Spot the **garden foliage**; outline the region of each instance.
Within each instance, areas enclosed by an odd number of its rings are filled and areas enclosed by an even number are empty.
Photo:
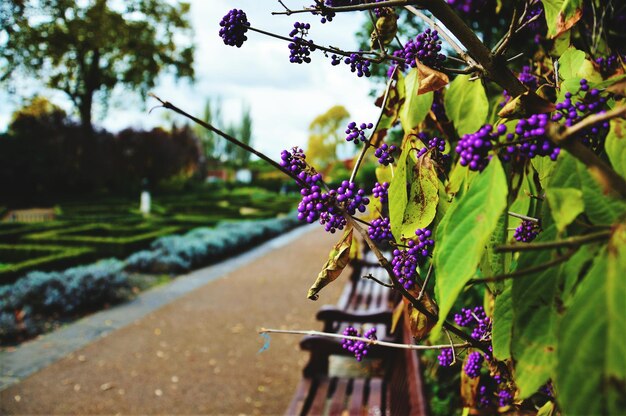
[[[279,168],[303,188],[299,214],[301,221],[320,222],[328,232],[345,231],[332,253],[349,250],[349,233],[360,234],[388,271],[395,288],[405,296],[416,342],[447,342],[446,333],[461,347],[443,349],[439,356],[440,366],[456,366],[460,372],[462,404],[468,414],[525,413],[556,414],[620,414],[626,412],[626,288],[626,186],[624,164],[626,152],[626,115],[623,34],[626,9],[616,1],[578,0],[473,1],[441,0],[417,1],[318,0],[301,11],[282,1],[276,18],[298,17],[284,52],[291,63],[305,64],[314,59],[328,59],[330,66],[347,67],[358,77],[386,73],[386,87],[376,100],[382,114],[376,124],[346,125],[346,140],[363,143],[353,174],[337,187],[329,186],[299,147],[281,152]],[[371,19],[371,45],[357,53],[314,43],[316,31],[327,30],[338,13],[367,13]],[[246,49],[245,41],[259,31],[241,10],[233,9],[221,20],[219,33],[225,44]],[[380,163],[371,201],[355,184],[361,161],[375,154]],[[429,26],[416,36],[400,26],[407,14]],[[462,304],[477,287],[484,296],[483,304]],[[403,139],[393,155],[389,133],[399,130]],[[387,259],[377,247],[388,243],[396,248]],[[329,261],[329,279],[335,280],[338,262]],[[416,299],[422,285],[427,285],[423,297]],[[178,111],[173,104],[163,101],[163,107]]]

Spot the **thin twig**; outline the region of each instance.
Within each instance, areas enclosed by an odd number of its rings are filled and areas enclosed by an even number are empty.
[[[518,8],[514,7],[512,19],[507,32],[504,36],[498,43],[492,52],[495,57],[500,56],[504,54],[506,50],[514,32],[517,25],[518,17]],[[522,18],[526,13],[526,5],[524,10]]]
[[[377,283],[381,285],[389,288],[393,288],[394,287],[393,284],[386,283],[376,278],[370,273],[370,274],[362,276],[363,279],[367,279],[372,280]]]
[[[592,115],[587,117],[570,127],[565,128],[555,139],[557,144],[570,138],[580,132],[598,123],[618,117],[626,115],[626,104],[615,108],[609,111]]]
[[[454,365],[456,362],[456,354],[453,341],[449,332],[447,329],[444,329],[450,343],[449,345],[452,351],[452,361],[450,365]]]
[[[296,181],[297,183],[301,183],[301,180],[291,172],[283,167],[272,159],[248,145],[240,141],[234,137],[218,129],[212,125],[191,115],[168,101],[164,101],[153,93],[149,93],[148,95],[158,100],[163,108],[171,110],[185,117],[207,129],[217,134],[228,141],[255,155],[270,164]]]
[[[355,178],[359,168],[368,150],[371,145],[371,140],[377,129],[380,123],[385,112],[387,102],[391,88],[394,80],[395,74],[398,68],[399,67],[395,66],[386,86],[385,92],[381,106],[381,110],[378,118],[375,125],[373,127],[372,132],[369,137],[357,159],[353,168],[349,181],[351,184]]]
[[[433,263],[431,262],[425,278],[420,291],[417,298],[418,301],[422,301],[421,300],[425,292],[429,279],[431,276],[433,269]]]
[[[528,275],[548,269],[566,261],[574,255],[578,248],[575,248],[570,250],[565,254],[545,263],[539,265],[516,271],[489,277],[472,279],[468,281],[466,285],[472,285],[482,283],[486,283],[497,282]]]
[[[538,223],[540,223],[540,220],[536,218],[535,218],[520,214],[509,211],[508,214],[510,216],[524,220],[533,222]]]
[[[498,246],[494,248],[495,253],[510,252],[515,252],[550,249],[555,248],[576,248],[582,245],[609,239],[611,235],[611,230],[607,231],[603,231],[579,236],[571,237],[556,241],[536,243],[518,244]]]
[[[366,231],[356,222],[349,216],[345,216],[346,219],[360,235],[375,255],[378,261],[380,266],[384,268],[393,284],[395,289],[399,291],[411,304],[415,309],[432,321],[438,321],[438,314],[430,311],[408,291],[404,287],[398,280],[389,262],[371,239]],[[476,340],[455,326],[444,320],[443,327],[447,329],[463,340],[471,344],[474,348],[478,348],[484,352],[488,352],[486,346],[481,342]]]
[[[265,328],[258,329],[258,334],[271,333],[302,335],[317,336],[329,338],[344,339],[356,341],[361,341],[372,345],[376,345],[393,348],[413,350],[439,350],[452,347],[450,344],[436,345],[418,345],[393,343],[379,340],[375,340],[367,338],[354,336],[350,336],[311,330],[312,331],[298,330],[285,330]],[[452,344],[453,347],[460,348],[470,347],[472,345],[468,343],[463,343],[461,344]]]

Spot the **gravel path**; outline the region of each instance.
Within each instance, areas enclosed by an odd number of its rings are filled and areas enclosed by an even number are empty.
[[[282,414],[287,407],[308,356],[298,348],[299,336],[272,335],[270,349],[258,354],[264,340],[256,332],[259,327],[294,329],[320,329],[321,325],[313,319],[322,303],[335,303],[343,286],[341,279],[322,291],[320,302],[306,300],[306,292],[316,277],[337,237],[325,233],[318,226],[289,245],[278,249],[203,286],[134,322],[71,354],[0,393],[0,414],[196,414],[219,415],[262,414],[271,415]]]

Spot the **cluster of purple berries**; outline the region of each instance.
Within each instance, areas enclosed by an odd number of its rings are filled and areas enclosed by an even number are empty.
[[[363,143],[369,142],[365,135],[365,130],[373,128],[373,123],[361,123],[358,127],[355,121],[349,123],[345,132],[347,135],[345,140],[349,142],[354,141],[355,144],[358,144],[360,140]]]
[[[491,319],[486,314],[482,306],[477,306],[472,309],[463,307],[460,314],[455,314],[454,319],[456,324],[462,327],[468,327],[473,325],[471,337],[477,340],[483,340],[489,337],[491,330]]]
[[[369,350],[369,344],[364,341],[357,341],[349,339],[343,339],[342,343],[342,347],[346,349],[354,354],[357,361],[361,361],[363,357],[367,355]],[[360,333],[354,327],[350,326],[343,331],[343,335],[346,336],[361,337]],[[372,340],[377,340],[375,326],[364,333],[363,337]]]
[[[533,158],[537,156],[547,156],[555,162],[561,150],[550,140],[546,134],[549,118],[547,114],[535,114],[526,119],[519,120],[515,128],[515,132],[516,136],[512,134],[508,134],[506,138],[508,142],[515,141],[517,142],[506,146],[502,157],[504,161],[509,161],[516,157],[520,157],[525,160]]]
[[[586,79],[581,79],[579,90],[577,94],[579,101],[572,101],[573,95],[567,91],[564,100],[556,105],[556,112],[552,117],[552,121],[557,121],[564,120],[565,126],[569,127],[577,123],[589,115],[605,112],[607,108],[607,98],[600,96],[600,91],[596,88],[591,89]],[[594,150],[600,149],[603,144],[601,131],[607,131],[609,127],[609,121],[604,121],[595,124],[583,130],[576,135],[582,143]]]
[[[247,40],[245,34],[250,25],[245,14],[242,10],[232,9],[224,16],[220,22],[219,36],[223,39],[224,44],[231,46],[241,47],[243,43]]]
[[[345,58],[344,62],[351,67],[350,68],[351,72],[356,72],[358,77],[371,77],[370,66],[370,61],[361,55],[357,53],[351,53],[350,56]]]
[[[380,147],[376,149],[374,155],[378,158],[378,162],[383,165],[386,166],[393,163],[395,159],[394,160],[393,154],[398,150],[397,146],[393,145],[389,145],[384,142]]]
[[[446,367],[451,366],[454,360],[453,348],[445,348],[440,351],[440,353],[438,356],[439,365],[442,366]]]
[[[509,405],[513,402],[513,396],[511,392],[506,389],[502,389],[498,391],[498,406],[501,407],[505,407]]]
[[[441,54],[441,41],[438,32],[429,28],[417,35],[417,36],[414,40],[410,40],[404,45],[402,56],[412,68],[417,66],[415,61],[416,59],[420,61],[420,63],[433,68],[440,68],[446,58],[445,55]]]
[[[498,141],[498,137],[503,135],[506,131],[506,125],[499,125],[495,131],[491,125],[487,124],[480,128],[477,132],[469,134],[465,134],[459,141],[455,149],[460,155],[460,164],[463,166],[468,166],[470,170],[480,172],[485,169],[490,159],[489,152],[493,147],[494,143]]]
[[[527,220],[523,220],[519,226],[515,229],[514,233],[514,237],[516,241],[521,242],[528,243],[534,240],[537,236],[541,230],[539,224],[535,221]]]
[[[380,217],[373,220],[370,225],[368,229],[368,233],[371,240],[377,242],[388,240],[392,240],[393,238],[391,231],[389,218],[385,217]]]
[[[365,195],[365,191],[362,189],[356,189],[355,183],[344,180],[336,192],[337,194],[336,199],[338,203],[343,204],[344,209],[350,214],[353,215],[358,211],[362,213],[365,212],[366,208],[370,201]]]
[[[372,190],[372,193],[374,197],[379,198],[380,202],[383,203],[387,201],[388,197],[388,190],[390,185],[387,181],[382,183],[376,182],[375,185]]]
[[[331,207],[329,211],[321,212],[319,217],[321,226],[324,225],[326,231],[331,233],[331,234],[336,232],[336,230],[341,230],[346,226],[347,222],[346,218],[339,213],[333,213],[334,209]]]
[[[466,375],[471,378],[475,378],[479,376],[484,359],[483,355],[479,352],[475,351],[470,353],[463,369]]]
[[[393,255],[392,264],[394,273],[400,283],[408,290],[412,288],[415,284],[415,279],[417,276],[417,266],[424,264],[425,260],[429,256],[434,245],[434,240],[430,239],[432,232],[425,228],[416,230],[417,240],[412,239],[407,241],[407,246],[401,250],[397,248],[393,251]]]
[[[329,197],[327,193],[324,193],[318,184],[301,189],[302,199],[297,208],[298,214],[298,219],[310,223],[312,223],[318,219],[321,213],[327,210]]]
[[[308,31],[310,28],[310,24],[306,23],[296,22],[294,24],[294,28],[289,35],[293,40],[288,45],[290,52],[290,62],[299,64],[306,63],[311,63],[310,53],[316,49],[313,40],[307,40],[304,38],[308,35]]]
[[[297,147],[293,147],[291,152],[287,150],[283,150],[281,153],[281,159],[279,164],[287,170],[297,175],[298,179],[303,183],[310,186],[318,182],[322,179],[322,175],[318,173],[306,163],[306,156],[303,150]]]
[[[344,228],[346,224],[346,220],[343,216],[341,209],[343,209],[351,215],[354,215],[357,211],[364,212],[369,201],[363,189],[356,189],[355,184],[346,180],[341,183],[340,187],[336,190],[332,189],[328,192],[323,192],[320,186],[316,184],[309,186],[305,186],[301,191],[302,199],[298,206],[298,219],[306,222],[311,223],[319,219],[321,224],[325,226],[326,231],[333,233]]]
[[[431,152],[431,159],[435,160],[442,163],[448,159],[450,155],[442,153],[445,151],[446,141],[443,139],[436,137],[431,138],[423,132],[418,133],[418,138],[424,143],[426,147],[420,149],[417,154],[417,158],[421,157],[425,154]]]
[[[617,53],[613,53],[606,57],[599,57],[595,59],[595,63],[597,64],[599,68],[601,73],[606,76],[613,74],[617,68],[619,68],[621,61],[626,60],[626,55],[621,56]]]

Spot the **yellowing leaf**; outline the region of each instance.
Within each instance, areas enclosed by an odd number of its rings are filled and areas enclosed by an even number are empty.
[[[329,257],[321,272],[319,274],[315,282],[308,291],[307,297],[312,300],[317,300],[319,297],[318,293],[321,289],[337,279],[349,262],[350,258],[351,247],[353,242],[353,228],[349,225],[345,230],[341,239],[330,252]]]

